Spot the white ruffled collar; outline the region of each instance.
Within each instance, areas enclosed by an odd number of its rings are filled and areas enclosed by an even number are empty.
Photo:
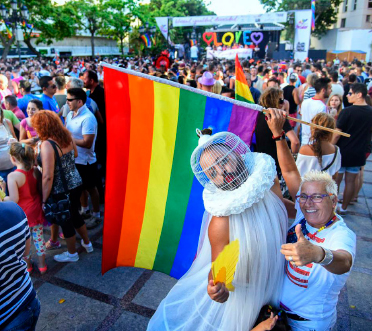
[[[206,188],[204,189],[203,194],[204,205],[207,212],[214,216],[228,216],[234,214],[239,214],[263,198],[265,193],[273,186],[276,175],[276,170],[275,163],[272,157],[263,153],[250,153],[246,156],[252,159],[248,160],[252,165],[249,170],[249,177],[243,185],[234,191],[225,191],[217,189],[212,192]]]

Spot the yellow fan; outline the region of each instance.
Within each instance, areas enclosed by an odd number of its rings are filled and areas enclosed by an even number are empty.
[[[1,190],[3,189],[0,189],[0,199],[1,201],[5,198],[6,194]]]
[[[224,248],[213,263],[211,268],[213,277],[214,283],[215,284],[219,282],[221,283],[225,283],[226,288],[230,291],[234,291],[234,287],[232,284],[234,277],[235,272],[239,257],[239,240],[237,239],[224,247]]]

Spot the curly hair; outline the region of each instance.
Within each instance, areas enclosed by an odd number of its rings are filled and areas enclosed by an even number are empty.
[[[72,141],[72,138],[70,133],[63,125],[60,118],[55,112],[48,110],[42,110],[35,113],[31,119],[31,124],[38,134],[39,138],[43,141],[48,139],[52,139],[56,141],[60,146],[62,148],[68,147]]]
[[[278,88],[274,87],[272,87],[264,90],[259,100],[259,104],[264,107],[267,108],[275,108],[279,109],[280,107],[279,101],[283,96],[283,91]]]
[[[310,145],[314,152],[314,153],[318,160],[321,167],[322,165],[322,156],[321,141],[331,141],[333,133],[323,130],[315,128],[311,128],[311,136],[310,140],[311,144]],[[318,125],[329,128],[334,129],[336,125],[335,120],[330,114],[324,113],[319,113],[314,116],[311,122]]]

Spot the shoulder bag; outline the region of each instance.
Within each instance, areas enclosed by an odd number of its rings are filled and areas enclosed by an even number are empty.
[[[321,169],[322,172],[328,170],[334,163],[336,159],[338,152],[338,148],[335,144],[335,150],[334,157],[331,162],[331,163],[326,166],[325,168]]]
[[[51,144],[54,150],[56,158],[56,162],[58,165],[61,178],[64,190],[64,192],[59,194],[54,195],[50,195],[45,203],[44,208],[45,216],[47,220],[51,223],[56,224],[62,227],[70,218],[70,205],[69,192],[65,175],[64,170],[62,166],[60,158],[56,145],[59,147],[54,141],[48,140]]]

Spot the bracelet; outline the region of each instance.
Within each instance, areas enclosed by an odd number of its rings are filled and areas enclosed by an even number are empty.
[[[325,254],[323,259],[320,262],[316,263],[322,266],[326,266],[332,263],[333,259],[333,255],[332,251],[328,249],[321,246],[320,246],[323,250]]]
[[[284,129],[280,135],[276,137],[272,136],[272,138],[275,142],[276,141],[284,139],[283,137],[285,136],[285,132]]]

